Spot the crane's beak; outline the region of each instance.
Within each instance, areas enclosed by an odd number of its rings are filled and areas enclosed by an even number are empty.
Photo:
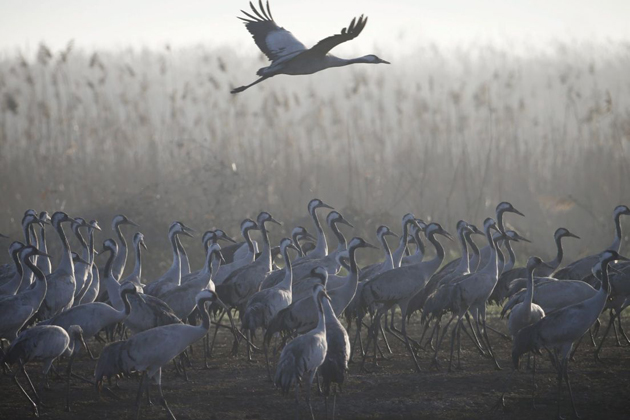
[[[516,237],[519,241],[523,241],[529,243],[531,243],[531,241],[524,237],[523,237],[517,233]]]
[[[575,238],[578,239],[582,239],[579,236],[574,234],[570,232],[568,232],[566,236],[569,237]]]
[[[233,243],[237,243],[236,240],[226,234],[221,238],[229,242]]]
[[[378,63],[387,64],[391,64],[390,62],[382,59],[379,59]]]
[[[290,248],[291,248],[295,250],[299,253],[301,251],[293,244],[291,244],[287,247]]]
[[[149,250],[148,249],[144,241],[141,241],[140,244],[145,250]]]
[[[103,231],[102,230],[98,224],[99,223],[95,223],[92,225],[88,225],[91,227],[99,231]]]
[[[346,220],[346,219],[343,218],[339,220],[339,223],[346,225],[352,228],[354,228],[354,227],[351,223]]]
[[[378,247],[370,243],[367,242],[366,241],[364,246],[368,248],[379,249]]]
[[[310,233],[306,232],[304,236],[303,234],[303,239],[307,239],[309,240],[316,241],[316,238],[312,235]]]
[[[0,233],[0,238],[4,238],[7,239],[10,237],[3,234]]]
[[[514,208],[513,207],[512,212],[519,215],[523,217],[525,217],[525,215],[521,212],[518,210]]]
[[[334,207],[331,206],[327,204],[322,202],[318,207],[320,208],[324,208],[334,210]]]
[[[131,225],[139,228],[140,226],[136,223],[129,219],[127,219],[126,222],[126,224],[130,224]]]
[[[391,231],[389,231],[383,236],[391,235],[389,236],[393,236],[397,238],[400,236],[395,233]]]
[[[276,219],[272,217],[268,220],[271,222],[276,224],[280,226],[282,226],[282,223],[276,220]]]

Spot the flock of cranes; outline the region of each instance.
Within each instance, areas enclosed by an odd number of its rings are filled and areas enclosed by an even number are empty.
[[[64,213],[26,211],[21,223],[25,242],[15,241],[8,245],[11,263],[0,266],[0,363],[37,416],[42,408],[42,390],[52,373],[60,376],[53,362],[66,358],[66,410],[71,410],[70,381],[75,377],[113,395],[105,379],[140,376],[135,408],[139,417],[144,394],[148,397],[151,381],[158,386],[160,404],[175,418],[162,393],[162,370],[172,361],[177,373],[192,365],[188,348],[203,339],[204,359],[210,358],[219,327],[229,329],[233,338],[232,353],[237,356],[241,344],[245,345],[248,361],[258,351],[264,352],[269,380],[286,394],[294,390],[296,417],[300,418],[300,387],[304,385],[310,416],[314,418],[310,395],[314,379],[326,400],[333,389],[333,413],[335,417],[336,389],[343,386],[349,363],[355,360],[366,373],[368,359],[376,368],[378,359],[391,350],[388,339],[402,342],[415,369],[420,372],[420,349],[433,348],[431,365],[439,368],[444,339],[448,337],[448,370],[461,366],[461,337],[468,338],[476,350],[501,369],[489,332],[498,333],[487,324],[487,306],[493,303],[504,304],[502,315],[508,315],[507,328],[513,341],[512,360],[515,369],[523,353],[535,356],[545,349],[558,373],[558,412],[560,416],[563,383],[567,384],[574,412],[577,416],[567,365],[584,336],[595,344],[603,311],[610,311],[609,323],[596,351],[596,357],[610,329],[625,336],[619,315],[630,302],[630,263],[619,253],[622,239],[621,216],[630,214],[630,209],[622,204],[614,209],[615,236],[612,245],[597,254],[582,258],[560,269],[563,258],[563,238],[579,238],[564,227],[556,230],[553,238],[557,248],[556,257],[548,262],[531,255],[524,267],[515,267],[516,255],[512,244],[528,240],[514,231],[504,229],[504,215],[511,213],[523,216],[511,203],[502,202],[480,228],[463,220],[457,222],[455,238],[437,222],[426,223],[410,213],[404,215],[397,247],[392,251],[386,237],[399,237],[388,226],[379,226],[375,234],[384,254],[383,259],[360,269],[356,256],[359,249],[378,248],[359,236],[348,241],[339,226],[354,226],[327,203],[313,198],[306,207],[315,227],[315,237],[299,225],[275,247],[269,236],[272,224],[281,225],[268,211],[241,222],[242,243],[216,228],[201,235],[206,257],[202,268],[193,272],[180,236],[194,236],[195,231],[177,220],[167,230],[174,261],[162,276],[149,282],[142,276],[143,250],[148,250],[142,233],[136,232],[129,248],[122,226],[139,226],[124,215],[114,217],[111,227],[116,239],[107,238],[97,250],[95,236],[101,229],[96,221],[70,217]],[[73,362],[83,351],[95,361],[94,379],[81,377],[72,371]],[[58,263],[50,262],[46,233],[49,224],[59,238],[61,257]],[[42,385],[35,387],[25,367],[36,360],[42,363]],[[461,256],[445,264],[444,240],[457,240]],[[320,220],[321,209],[330,209],[326,222],[338,245],[329,252],[329,239]],[[407,324],[416,312],[423,326],[421,337],[411,337]],[[82,249],[73,253],[63,225],[70,227]],[[96,358],[88,345],[96,339],[109,342]],[[133,271],[124,277],[129,254],[133,252]],[[94,257],[99,253],[106,257],[104,266],[98,267]],[[253,231],[260,231],[260,243],[251,238]],[[485,245],[481,248],[472,237],[481,236]],[[19,380],[20,373],[29,384],[25,388]],[[284,263],[281,269],[275,264],[279,255]],[[227,314],[230,325],[221,322]]]

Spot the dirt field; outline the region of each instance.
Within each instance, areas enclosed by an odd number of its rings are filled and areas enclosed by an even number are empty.
[[[357,365],[352,363],[344,391],[337,399],[337,419],[344,419],[432,419],[555,418],[556,376],[548,360],[538,363],[536,411],[532,407],[530,398],[532,390],[531,374],[522,372],[517,374],[506,397],[507,408],[505,412],[491,410],[511,371],[509,360],[511,343],[491,333],[503,370],[497,372],[489,360],[481,357],[467,339],[462,338],[462,370],[448,374],[444,368],[440,371],[430,368],[430,354],[425,352],[419,359],[424,372],[415,373],[412,363],[401,344],[390,339],[393,350],[390,360],[380,362],[380,368],[373,374],[360,373]],[[231,346],[231,336],[221,331],[211,370],[202,370],[202,348],[199,342],[194,348],[193,369],[189,371],[190,383],[176,375],[172,366],[168,366],[163,375],[165,397],[178,419],[279,419],[294,418],[294,401],[292,397],[283,397],[266,379],[263,355],[255,354],[257,363],[246,363],[243,350],[237,359],[227,356]],[[579,414],[586,418],[628,418],[630,406],[630,348],[616,346],[614,340],[609,338],[602,353],[604,364],[594,361],[592,347],[584,343],[569,367]],[[117,401],[105,395],[99,400],[94,388],[77,380],[71,385],[72,413],[64,412],[63,383],[59,380],[51,380],[51,390],[44,392],[42,397],[47,407],[41,410],[41,419],[134,419],[134,402],[138,379],[122,379],[115,391],[122,399]],[[8,377],[3,376],[0,382],[0,419],[34,418],[25,400]],[[158,405],[149,407],[143,405],[140,418],[167,419],[169,415]],[[95,363],[83,355],[75,364],[77,373],[91,377]],[[324,399],[318,396],[314,387],[313,404],[316,419],[325,419]],[[505,330],[504,322],[494,317],[489,325]],[[419,320],[414,318],[411,330],[416,339],[419,333]],[[37,366],[30,366],[34,382],[40,380]],[[570,416],[568,397],[563,406],[563,413]],[[302,418],[308,418],[307,408],[302,404]],[[93,348],[100,352],[101,345],[92,344]],[[152,396],[158,395],[154,386]]]

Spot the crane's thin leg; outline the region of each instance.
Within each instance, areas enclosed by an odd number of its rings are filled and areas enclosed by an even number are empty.
[[[162,388],[161,377],[161,368],[157,373],[157,381],[160,400],[160,404],[167,410],[173,420],[176,420],[176,418],[171,410],[168,405],[164,397]]]
[[[267,374],[268,376],[268,380],[272,382],[271,372],[270,367],[268,353],[268,345],[263,339],[263,346],[265,358]]]
[[[461,325],[461,328],[458,329],[457,334],[457,369],[461,369],[462,368],[461,363],[461,331],[463,328],[465,332],[466,331],[464,325]]]
[[[210,358],[212,357],[212,353],[215,342],[218,332],[219,326],[221,321],[225,315],[226,311],[224,310],[223,310],[217,322],[211,345],[210,346],[207,353],[207,357]],[[204,360],[204,366],[205,368],[209,368],[208,363],[207,365],[207,360],[208,359]]]
[[[296,382],[295,385],[295,400],[296,416],[296,420],[299,420],[299,392],[300,386],[298,382]]]
[[[437,334],[435,350],[434,356],[432,361],[432,365],[439,369],[440,367],[438,357],[438,353],[444,338],[447,335],[448,329],[450,325],[454,319],[456,315],[453,315],[449,320],[445,326],[441,338],[439,332],[440,328],[440,324],[439,322],[436,324]]]
[[[595,351],[595,352],[594,356],[597,361],[602,362],[602,361],[599,356],[599,354],[610,330],[614,323],[614,317],[612,311],[610,313],[610,318],[609,323],[604,333],[600,342]]]
[[[488,346],[488,350],[494,362],[495,366],[498,370],[502,369],[498,363],[496,356],[493,350],[489,339],[487,333],[485,315],[482,319],[483,323],[483,327],[484,337],[486,341]]]
[[[415,365],[416,369],[417,372],[421,372],[421,369],[418,362],[414,352],[411,346],[407,332],[406,311],[406,309],[403,309],[402,314],[402,328],[401,330],[403,335],[405,339],[405,343],[408,351],[410,354]]]
[[[420,348],[417,350],[425,350],[427,345],[423,346],[422,343],[428,330],[430,322],[427,320],[424,324],[422,333],[419,340],[418,340],[420,344]]]
[[[34,394],[34,399],[37,405],[42,407],[46,407],[45,406],[42,402],[38,392],[37,391],[32,381],[25,368],[25,364],[21,364],[21,370],[23,374],[26,378],[29,385],[29,386]]]
[[[18,381],[16,376],[20,371],[22,369],[16,369],[15,373],[12,375],[12,379],[14,382],[18,387],[22,393],[28,400],[31,405],[33,410],[33,414],[37,417],[39,417],[38,407],[37,405],[24,389]]]
[[[482,337],[481,333],[479,329],[479,324],[478,320],[475,320],[475,324],[474,328],[471,321],[470,313],[466,312],[465,316],[469,326],[471,330],[472,336],[474,339],[474,343],[480,352],[482,356],[486,356],[485,352],[481,343],[481,337]],[[476,327],[478,334],[479,332],[479,337],[475,332],[475,328]]]
[[[451,332],[451,342],[450,355],[448,368],[448,372],[452,372],[452,365],[454,349],[456,334],[456,333],[460,326],[461,322],[461,316],[459,316],[457,322]]]
[[[390,334],[394,335],[394,334],[390,329],[387,320],[387,314],[385,314],[385,319],[384,321],[385,329],[383,328],[383,324],[379,325],[381,333],[382,336],[386,346],[388,353],[392,354],[393,353],[387,338],[385,331],[389,332]]]
[[[315,419],[312,406],[310,397],[313,381],[316,371],[317,370],[314,370],[309,373],[308,383],[307,384],[307,388],[306,401],[310,411],[311,417],[312,420],[316,420]]]
[[[613,323],[613,330],[615,335],[616,345],[618,347],[622,346],[621,345],[619,338],[618,332],[617,330],[617,326],[614,322],[614,317],[612,309],[610,310],[611,316],[611,320]]]
[[[494,327],[487,326],[488,330],[489,330],[493,332],[503,338],[509,341],[510,339],[511,341],[511,337],[510,337],[502,332],[499,331],[493,328]]]
[[[535,409],[537,408],[535,402],[536,393],[538,388],[535,380],[536,366],[536,354],[533,354],[533,359],[532,380],[533,387],[532,394],[532,408]]]
[[[337,394],[337,391],[336,388],[333,395],[333,399],[332,416],[332,420],[335,420],[336,401]]]
[[[568,374],[568,360],[569,359],[565,358],[564,367],[564,377],[568,388],[574,415],[577,419],[581,419],[576,409],[571,386]]]
[[[140,379],[140,381],[137,393],[135,405],[136,405],[136,418],[140,417],[139,416],[140,408],[140,403],[143,392],[143,387],[146,376],[146,371],[144,371]]]
[[[260,78],[252,83],[248,85],[239,87],[232,90],[231,91],[230,93],[233,94],[239,93],[244,91],[249,88],[269,78],[268,76],[264,76]]]
[[[562,395],[563,373],[563,365],[564,361],[560,361],[559,365],[557,367],[558,372],[557,381],[558,394],[557,405],[557,418],[559,419],[563,419],[565,418],[561,416],[561,399]]]
[[[66,406],[65,408],[66,412],[70,412],[70,401],[69,397],[70,389],[70,380],[72,373],[72,365],[77,352],[75,351],[70,357],[69,362],[68,360],[66,383]]]

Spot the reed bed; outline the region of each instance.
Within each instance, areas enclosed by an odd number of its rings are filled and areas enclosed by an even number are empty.
[[[229,88],[254,80],[255,70],[266,64],[262,57],[242,56],[228,48],[193,47],[184,49],[97,51],[75,50],[71,42],[63,51],[52,51],[42,44],[33,55],[8,50],[0,55],[0,183],[0,232],[18,236],[21,213],[27,208],[58,210],[100,220],[109,237],[108,218],[120,211],[138,221],[159,250],[167,250],[166,228],[176,218],[199,229],[220,226],[237,236],[239,221],[265,208],[287,224],[273,235],[286,234],[295,223],[307,223],[305,206],[316,195],[342,211],[357,227],[357,231],[371,239],[378,223],[397,227],[401,216],[408,211],[452,229],[458,218],[480,223],[500,200],[509,200],[528,217],[507,220],[536,243],[526,250],[546,255],[553,251],[552,230],[563,225],[585,239],[569,245],[569,258],[604,248],[613,238],[612,209],[619,203],[630,204],[630,44],[611,43],[559,44],[545,51],[514,52],[488,45],[446,49],[427,44],[392,59],[392,66],[358,66],[330,70],[308,77],[280,76],[233,97]]]

